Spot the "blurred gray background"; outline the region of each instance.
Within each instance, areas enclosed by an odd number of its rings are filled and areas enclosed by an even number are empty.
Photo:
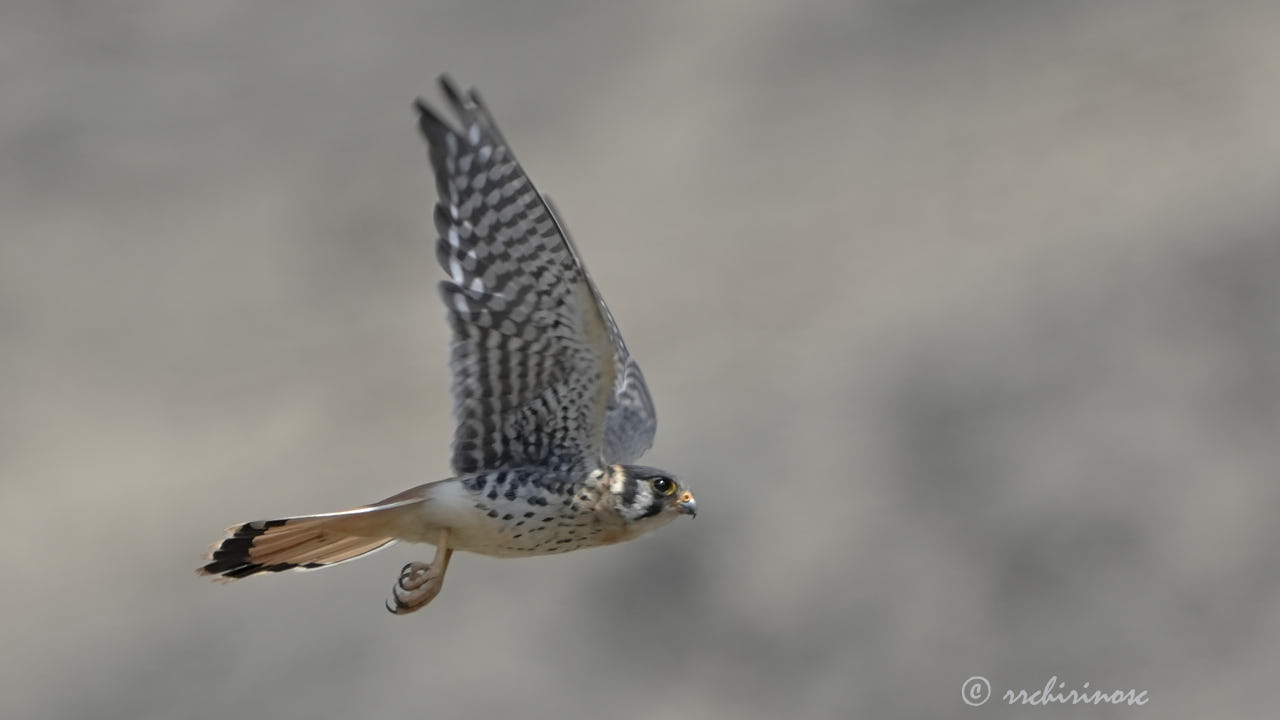
[[[0,39],[0,504],[4,522],[0,708],[5,718],[567,718],[1268,717],[1280,661],[1280,117],[1280,6],[1269,2],[1105,2],[590,3],[55,2],[5,2]],[[648,376],[660,409],[658,444],[645,460],[676,471],[697,491],[702,515],[625,546],[515,562],[459,555],[444,593],[424,612],[398,619],[381,608],[401,564],[431,551],[404,545],[342,568],[214,586],[192,573],[207,545],[238,520],[341,509],[448,475],[447,335],[435,289],[431,177],[409,103],[445,71],[481,89],[534,181],[555,198]],[[988,676],[995,690],[1040,688],[1055,674],[1070,686],[1148,690],[1146,709],[966,707],[959,688],[970,675]]]

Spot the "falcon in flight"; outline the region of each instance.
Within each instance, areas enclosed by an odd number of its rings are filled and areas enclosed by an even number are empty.
[[[654,407],[640,369],[628,351],[616,323],[548,199],[537,191],[515,158],[476,90],[464,94],[446,77],[440,77],[443,92],[460,125],[455,129],[421,99],[415,104],[436,178],[436,257],[449,277],[438,284],[453,337],[450,363],[455,424],[452,448],[453,477],[411,488],[379,502],[339,512],[256,521],[234,526],[213,548],[197,572],[218,580],[233,580],[260,573],[316,569],[355,559],[399,541],[432,544],[436,550],[431,563],[412,562],[402,568],[386,607],[394,614],[407,614],[428,604],[440,591],[452,552],[459,550],[501,557],[521,557],[564,552],[632,539],[697,510],[694,495],[666,471],[633,464],[652,444],[656,428]]]

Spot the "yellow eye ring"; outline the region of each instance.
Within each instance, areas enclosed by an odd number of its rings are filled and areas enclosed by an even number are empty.
[[[671,479],[663,477],[652,479],[651,484],[654,490],[658,495],[667,496],[674,494],[676,491],[676,484]]]

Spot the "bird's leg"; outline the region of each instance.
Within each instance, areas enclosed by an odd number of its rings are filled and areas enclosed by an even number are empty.
[[[453,550],[449,546],[449,530],[442,530],[436,544],[436,554],[431,563],[412,562],[404,566],[396,583],[393,587],[393,596],[386,604],[387,609],[394,614],[401,615],[408,614],[425,606],[438,595],[442,587],[444,576]]]

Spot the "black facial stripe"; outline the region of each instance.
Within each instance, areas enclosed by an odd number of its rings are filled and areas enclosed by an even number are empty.
[[[621,499],[623,507],[630,507],[634,505],[639,486],[639,480],[629,473],[624,478]]]
[[[660,497],[655,497],[640,518],[645,518],[654,516],[660,513],[665,503]]]

